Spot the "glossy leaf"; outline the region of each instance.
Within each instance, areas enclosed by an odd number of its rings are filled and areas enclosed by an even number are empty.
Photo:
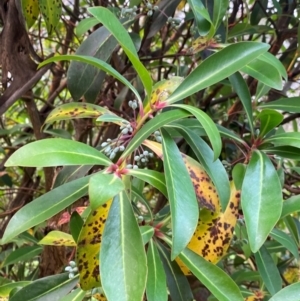
[[[214,155],[212,151],[208,145],[198,136],[193,132],[186,128],[182,128],[179,132],[181,133],[184,138],[191,147],[193,151],[213,182],[217,190],[219,196],[222,209],[225,211],[229,200],[230,192],[229,182],[228,178],[227,173],[222,163],[218,159],[214,161]]]
[[[210,56],[205,60],[189,75],[186,78],[182,83],[168,99],[168,103],[173,103],[185,98],[220,81],[238,71],[244,66],[248,64],[258,56],[262,54],[268,50],[269,45],[255,42],[239,42],[228,46],[220,51]]]
[[[78,101],[83,95],[86,101],[91,103],[95,102],[97,96],[102,86],[103,81],[106,75],[106,73],[95,67],[78,61],[72,61],[67,72],[67,85],[74,100]],[[76,51],[75,55],[80,55],[91,56],[106,62],[108,61],[111,55],[117,46],[117,41],[105,27],[101,27],[97,29],[83,41]],[[94,23],[96,24],[100,22],[95,18],[89,18],[90,22],[84,25],[89,26]]]
[[[299,301],[300,299],[300,282],[299,282],[287,286],[281,290],[270,299],[268,300],[271,301],[280,301],[284,300],[293,301]]]
[[[38,243],[42,245],[64,246],[69,246],[73,247],[76,246],[76,243],[71,235],[67,233],[60,231],[51,231],[41,240]]]
[[[145,88],[147,95],[151,95],[152,85],[152,80],[150,74],[143,64],[140,61],[134,45],[132,40],[129,35],[128,32],[113,13],[105,7],[95,7],[91,8],[88,8],[88,12],[92,14],[96,18],[109,30],[120,44],[124,51],[128,57],[139,76]]]
[[[7,166],[20,166],[41,167],[48,166],[71,165],[103,165],[107,166],[111,164],[111,161],[104,155],[93,147],[80,142],[66,139],[53,138],[36,141],[25,145],[10,156],[5,165]]]
[[[21,2],[22,6],[23,14],[25,18],[28,30],[34,23],[35,23],[38,18],[40,10],[39,12],[39,9],[38,0],[22,0]]]
[[[146,225],[144,226],[140,226],[139,228],[142,236],[143,244],[145,245],[150,241],[154,234],[154,228],[152,226]]]
[[[69,206],[83,196],[87,194],[89,177],[85,177],[60,186],[37,198],[33,201],[21,208],[10,220],[2,239],[1,243],[3,244],[8,242],[21,233],[45,221]]]
[[[278,90],[280,90],[283,88],[282,79],[280,74],[278,70],[272,65],[267,62],[262,60],[258,57],[258,58],[249,63],[245,66],[241,68],[241,71],[253,77],[266,85]]]
[[[148,183],[159,190],[161,192],[167,197],[168,193],[167,192],[164,173],[163,175],[162,173],[152,170],[144,169],[128,169],[128,174],[138,178]]]
[[[99,208],[97,210],[91,211],[84,224],[78,238],[77,256],[76,257],[80,280],[80,285],[83,290],[88,290],[100,286],[99,258],[99,253],[102,240],[102,237],[105,226],[106,220],[111,206],[112,200],[110,200],[105,204],[104,204]]]
[[[268,154],[274,154],[280,157],[286,158],[294,160],[300,160],[300,157],[299,148],[291,146],[278,146],[276,147],[271,147],[263,148],[263,151]]]
[[[242,187],[242,207],[249,237],[249,241],[251,249],[254,253],[258,251],[277,222],[281,214],[282,206],[282,196],[281,185],[276,171],[270,159],[263,153],[259,151],[254,151],[246,170],[246,172]]]
[[[300,111],[300,97],[291,97],[289,98],[281,98],[277,100],[270,102],[265,103],[261,103],[259,106],[259,108],[266,108],[270,109],[286,111],[292,113],[299,113]]]
[[[5,267],[5,266],[14,264],[20,262],[18,261],[24,262],[30,260],[31,260],[41,253],[43,249],[43,248],[37,245],[32,245],[34,246],[23,246],[13,251],[5,258],[4,262],[2,262],[1,267]]]
[[[266,287],[271,294],[272,295],[276,294],[281,289],[282,285],[281,277],[279,272],[271,256],[263,245],[258,252],[254,254],[255,256],[257,267]]]
[[[283,206],[281,216],[281,218],[286,217],[286,216],[296,212],[300,211],[300,195],[296,195],[294,196],[293,196],[283,202]]]
[[[146,292],[148,301],[168,301],[168,295],[166,283],[166,277],[164,269],[155,243],[151,239],[148,245],[147,256],[148,275],[147,279]]]
[[[243,182],[246,170],[246,166],[244,164],[240,163],[239,163],[235,165],[232,171],[232,175],[234,183],[237,189],[240,190],[242,187]]]
[[[294,217],[290,216],[286,216],[283,220],[291,235],[294,241],[299,245],[300,240],[299,233],[297,225],[297,221]]]
[[[180,152],[176,144],[169,135],[166,130],[162,129],[163,149],[164,161],[164,169],[169,200],[170,204],[172,220],[172,245],[171,258],[172,260],[178,256],[180,252],[184,249],[190,240],[195,230],[199,214],[198,204],[191,180],[190,176],[184,163]]]
[[[109,174],[99,173],[94,175],[90,178],[89,185],[89,195],[91,208],[94,210],[103,205],[107,200],[112,198],[120,192],[125,188],[124,184],[120,178],[114,174]]]
[[[239,99],[242,103],[247,117],[250,129],[252,134],[254,134],[253,121],[253,117],[252,102],[251,97],[248,86],[247,85],[245,81],[239,72],[235,73],[229,77],[230,82],[232,85],[233,89],[237,94],[239,98]],[[217,1],[216,1],[214,2],[219,2]]]
[[[77,211],[74,211],[71,216],[70,221],[69,227],[70,225],[70,231],[73,238],[76,243],[78,240],[79,235],[81,231],[82,227],[84,223],[83,220]]]
[[[275,145],[276,146],[291,146],[295,147],[300,148],[300,132],[286,132],[288,133],[277,134],[269,138],[264,140],[264,143],[271,143]]]
[[[78,288],[74,290],[70,293],[64,297],[59,300],[61,301],[82,301],[85,296],[86,292],[81,289],[82,288]]]
[[[125,85],[130,89],[131,89],[137,98],[137,99],[141,101],[141,97],[137,91],[129,81],[108,64],[105,62],[99,59],[90,56],[76,55],[57,55],[46,60],[39,64],[39,68],[47,64],[58,61],[65,61],[63,60],[71,61],[69,60],[77,61],[85,63],[87,63],[100,69],[103,70],[112,76],[113,76]]]
[[[167,124],[173,121],[191,116],[189,115],[191,114],[183,110],[180,110],[176,109],[178,110],[173,110],[161,113],[150,120],[139,130],[130,142],[121,156],[120,159],[121,160],[125,158],[142,144],[145,139],[146,139],[153,133],[158,129]]]
[[[214,160],[216,160],[219,156],[221,152],[222,146],[222,142],[217,128],[215,124],[209,116],[201,110],[195,107],[190,106],[188,105],[176,104],[174,106],[185,110],[192,114],[199,122],[203,127],[209,139],[211,144],[214,151]]]
[[[213,23],[215,27],[216,31],[217,30],[221,23],[226,13],[227,9],[229,5],[229,0],[221,0],[217,1],[214,1],[213,10]]]
[[[183,262],[201,282],[218,300],[227,301],[231,301],[233,300],[238,301],[242,301],[244,300],[238,287],[235,283],[225,272],[215,265],[207,261],[203,258],[187,248],[178,256]]]
[[[95,118],[101,115],[102,114],[109,112],[108,110],[100,106],[95,105],[87,103],[76,102],[72,102],[70,103],[64,104],[53,109],[47,117],[44,123],[46,124],[50,124],[56,121],[67,120],[79,118]]]
[[[272,238],[280,243],[289,251],[290,251],[297,260],[299,259],[299,256],[298,247],[293,239],[286,233],[278,229],[274,228],[271,232],[270,235]]]
[[[268,109],[264,109],[257,115],[257,119],[261,120],[260,121],[260,131],[259,136],[262,137],[263,137],[277,126],[283,121],[284,116],[278,112],[277,111]]]
[[[102,243],[100,253],[100,270],[103,289],[108,300],[128,301],[137,300],[142,300],[146,285],[147,273],[147,267],[146,256],[140,231],[133,211],[127,195],[124,192],[114,198],[106,223],[104,230]]]
[[[89,29],[98,24],[99,24],[99,22],[96,18],[92,17],[87,17],[89,18],[82,19],[77,25],[75,29],[75,32],[77,36],[81,36],[86,33]]]
[[[9,296],[10,292],[14,289],[18,287],[23,287],[31,283],[31,281],[19,281],[17,282],[6,283],[6,284],[0,286],[0,297],[5,298]]]
[[[188,0],[188,2],[191,7],[194,14],[195,20],[195,22],[197,26],[197,30],[199,34],[199,35],[204,36],[210,33],[210,37],[214,35],[215,30],[214,26],[211,21],[209,13],[203,4],[201,0],[200,1],[192,0]]]
[[[74,288],[78,281],[78,277],[73,277],[75,278],[69,279],[68,273],[65,273],[46,277],[37,280],[31,283],[20,290],[11,297],[9,301],[22,301],[45,300],[58,301],[70,291]]]
[[[280,60],[275,56],[271,53],[269,52],[267,52],[263,54],[259,57],[259,60],[266,62],[271,65],[275,67],[278,71],[282,78],[283,77],[286,81],[288,78],[287,72],[284,66]]]
[[[179,267],[175,261],[170,261],[170,252],[165,246],[158,242],[158,248],[160,257],[164,267],[167,279],[167,283],[171,298],[172,301],[182,301],[193,300],[193,295],[188,281]]]
[[[45,21],[47,29],[49,35],[51,35],[54,30],[59,22],[62,11],[62,5],[61,0],[38,0],[40,9]]]

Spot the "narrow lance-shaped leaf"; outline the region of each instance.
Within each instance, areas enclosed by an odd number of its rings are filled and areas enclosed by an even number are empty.
[[[295,147],[300,148],[300,133],[298,132],[289,132],[285,133],[279,134],[274,135],[269,138],[264,140],[264,144],[272,143],[273,144],[276,146],[291,146]]]
[[[268,50],[269,46],[268,44],[253,42],[239,42],[228,46],[220,51],[210,56],[197,67],[181,84],[167,100],[169,103],[173,103],[185,98],[220,81],[236,72],[256,58]]]
[[[10,299],[10,301],[24,301],[24,300],[28,301],[45,300],[58,301],[70,291],[74,288],[78,281],[78,277],[73,277],[75,278],[69,279],[68,273],[61,274],[45,277],[37,280],[31,283],[20,290],[13,295]]]
[[[89,187],[89,195],[91,208],[94,210],[104,204],[107,200],[112,198],[125,188],[124,184],[120,178],[114,174],[109,174],[99,173],[94,175],[90,178]]]
[[[221,152],[222,147],[222,143],[219,132],[215,124],[209,116],[201,110],[197,108],[188,105],[176,104],[175,107],[181,108],[187,111],[193,115],[195,116],[195,117],[203,127],[211,143],[212,147],[214,151],[214,160],[216,160],[219,156]]]
[[[21,2],[22,6],[23,14],[25,18],[28,29],[33,25],[38,18],[39,14],[39,9],[38,0],[22,0]]]
[[[104,204],[100,207],[90,213],[85,222],[82,228],[78,238],[77,257],[76,257],[80,280],[80,285],[83,290],[88,290],[100,286],[99,254],[105,224],[112,201],[113,200],[108,200],[106,204]]]
[[[45,21],[47,29],[49,35],[51,35],[53,31],[56,27],[60,19],[62,8],[61,0],[51,0],[53,1],[47,0],[39,0],[38,2],[40,9]]]
[[[148,247],[147,254],[148,275],[147,279],[146,292],[148,301],[167,301],[168,297],[166,282],[166,277],[162,262],[161,261],[156,245],[153,240],[150,240]]]
[[[161,130],[163,141],[164,168],[165,172],[166,182],[171,210],[172,226],[172,246],[171,259],[176,258],[189,242],[195,230],[199,214],[199,209],[198,204],[191,180],[190,176],[184,163],[180,152],[176,144],[165,130]]]
[[[269,301],[280,301],[284,300],[293,301],[299,301],[300,291],[300,282],[298,282],[285,287],[272,297]]]
[[[254,134],[253,121],[252,101],[248,86],[247,85],[245,81],[239,72],[237,72],[229,77],[229,79],[234,89],[243,105],[246,114],[248,119],[250,129],[252,134]]]
[[[102,23],[114,36],[120,44],[126,54],[134,67],[140,78],[145,88],[147,95],[151,95],[152,85],[152,80],[149,72],[141,62],[138,56],[134,45],[132,40],[129,35],[128,32],[113,13],[108,9],[104,7],[95,7],[93,8],[89,8],[88,11],[90,13]]]
[[[266,108],[285,111],[292,113],[299,113],[300,111],[300,97],[291,97],[289,98],[281,98],[277,100],[270,102],[265,103],[261,103],[259,106],[259,108]]]
[[[107,166],[111,164],[111,161],[104,155],[94,148],[83,143],[67,139],[54,138],[50,138],[33,142],[25,145],[12,154],[6,162],[5,166],[19,166],[42,167],[48,166],[71,165],[103,165]]]
[[[105,226],[100,251],[100,270],[103,289],[108,300],[129,301],[135,300],[142,301],[146,285],[147,271],[146,260],[146,256],[140,231],[133,211],[129,200],[124,191],[114,198]]]
[[[72,246],[72,247],[76,246],[76,243],[71,235],[67,233],[60,231],[51,231],[42,239],[38,242],[38,244],[43,245],[63,246]]]
[[[57,55],[46,60],[39,64],[39,67],[41,67],[52,62],[60,61],[65,60],[69,61],[72,60],[90,64],[104,71],[113,76],[125,85],[130,89],[131,89],[137,98],[137,99],[141,101],[141,97],[137,91],[129,81],[107,63],[99,59],[93,57],[80,55]]]
[[[247,168],[242,187],[242,206],[249,238],[250,247],[253,252],[257,252],[260,248],[275,225],[280,217],[282,206],[282,198],[281,185],[276,171],[270,159],[263,153],[259,151],[254,151]]]
[[[215,27],[215,30],[217,30],[221,23],[227,11],[227,9],[229,5],[229,0],[217,0],[219,1],[214,1],[213,8],[213,23]]]
[[[88,183],[90,176],[88,176],[65,184],[56,188],[36,199],[20,209],[10,220],[7,227],[1,242],[3,244],[8,242],[18,235],[34,226],[45,221],[61,211],[83,196],[87,194],[88,190]]]
[[[258,252],[254,254],[255,256],[257,267],[260,274],[268,290],[271,294],[272,295],[276,294],[280,290],[282,286],[282,282],[280,274],[271,256],[263,245]]]

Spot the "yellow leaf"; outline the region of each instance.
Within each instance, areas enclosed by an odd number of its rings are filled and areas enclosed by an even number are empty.
[[[22,6],[23,14],[25,18],[28,29],[33,25],[38,18],[39,14],[39,9],[38,0],[22,0]]]
[[[100,286],[99,265],[99,253],[101,242],[101,240],[104,229],[105,224],[112,201],[113,200],[109,200],[108,202],[100,207],[96,210],[92,211],[86,220],[83,226],[78,239],[77,258],[77,264],[79,272],[80,285],[83,290],[88,290]]]
[[[71,235],[67,233],[59,231],[50,231],[41,241],[40,239],[39,244],[45,245],[62,246],[76,246],[76,243]]]

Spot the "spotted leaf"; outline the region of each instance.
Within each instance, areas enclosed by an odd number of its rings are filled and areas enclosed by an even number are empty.
[[[64,232],[58,231],[50,231],[41,241],[40,239],[39,244],[45,245],[62,246],[76,246],[76,244],[73,238],[70,234]]]
[[[79,272],[80,285],[83,290],[88,290],[100,286],[99,263],[99,253],[102,236],[103,231],[106,220],[111,204],[112,200],[109,200],[108,202],[100,207],[96,210],[92,211],[86,220],[83,226],[78,239],[77,258],[77,264]]]
[[[39,11],[38,0],[22,0],[22,6],[23,14],[25,18],[28,29],[34,24],[37,19],[39,15]]]
[[[200,212],[197,228],[191,240],[187,247],[207,260],[213,263],[217,263],[226,253],[233,235],[233,231],[237,220],[240,198],[240,192],[236,190],[235,186],[231,182],[231,193],[228,205],[224,213],[216,212],[204,208]],[[190,274],[190,272],[181,261],[177,259],[178,263],[185,274]]]
[[[109,111],[99,106],[87,103],[72,102],[72,103],[65,104],[58,107],[53,110],[48,116],[45,122],[45,124],[54,123],[52,122],[63,120],[67,120],[77,118],[95,118],[105,113],[108,113]]]
[[[38,0],[39,4],[40,10],[45,20],[46,25],[49,36],[50,35],[56,27],[60,19],[62,8],[61,0]]]

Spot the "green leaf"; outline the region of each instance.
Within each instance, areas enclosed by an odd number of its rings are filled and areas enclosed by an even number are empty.
[[[0,286],[0,297],[5,298],[9,296],[10,292],[14,289],[18,287],[23,287],[31,283],[30,281],[17,281],[19,282],[14,282],[5,284]]]
[[[64,273],[56,275],[45,277],[37,280],[31,283],[20,290],[11,297],[9,301],[32,301],[45,300],[58,301],[70,291],[76,285],[78,281],[78,277],[75,277],[69,280],[69,273]]]
[[[199,209],[193,185],[187,169],[183,161],[182,156],[176,144],[169,135],[163,128],[161,131],[163,140],[163,152],[164,160],[163,160],[166,182],[171,210],[172,224],[172,243],[171,260],[175,259],[188,243],[193,235],[197,225],[199,214]]]
[[[293,239],[286,233],[278,229],[273,229],[270,234],[270,235],[273,239],[277,241],[281,244],[289,251],[290,251],[297,260],[299,259],[299,256],[298,247]]]
[[[56,27],[59,22],[62,11],[62,7],[61,0],[38,0],[40,9],[45,21],[47,29],[49,35],[51,35],[53,31]]]
[[[152,226],[146,225],[144,226],[140,226],[139,228],[142,236],[143,244],[145,245],[150,241],[154,234],[154,228]]]
[[[239,190],[243,187],[242,186],[246,170],[246,166],[245,165],[241,163],[237,163],[234,167],[232,171],[232,175],[236,189]]]
[[[125,125],[130,123],[125,119],[118,116],[114,114],[104,114],[102,115],[95,120],[98,122],[109,122],[114,123],[118,125]]]
[[[60,301],[82,301],[84,299],[86,292],[81,289],[82,288],[77,288],[67,295],[59,300]]]
[[[215,29],[216,30],[217,30],[221,23],[227,11],[229,4],[229,0],[216,0],[214,1],[213,12],[213,22]]]
[[[76,244],[73,238],[70,234],[60,231],[51,231],[41,240],[38,243],[42,245],[64,246],[69,246],[73,247],[77,245]]]
[[[1,265],[1,267],[5,267],[5,266],[14,264],[19,262],[20,261],[25,262],[29,260],[31,260],[42,252],[43,248],[37,245],[32,245],[34,246],[24,246],[17,249],[12,252],[6,257],[4,261]]]
[[[66,139],[56,138],[50,138],[37,141],[25,145],[10,156],[5,165],[6,167],[11,166],[19,166],[42,167],[48,166],[71,165],[103,165],[107,166],[111,164],[111,161],[103,154],[94,148],[83,143]]]
[[[75,32],[77,36],[81,36],[85,34],[89,29],[98,24],[99,24],[99,22],[96,18],[92,17],[87,17],[89,18],[82,19],[77,25],[75,29]]]
[[[264,144],[271,143],[272,143],[276,146],[292,146],[298,148],[300,148],[300,132],[286,132],[288,133],[277,134],[269,138],[264,140]]]
[[[166,283],[166,277],[164,269],[155,243],[151,239],[148,245],[147,256],[148,273],[146,289],[147,299],[149,301],[168,301],[168,295]]]
[[[23,0],[21,1],[22,7],[23,15],[25,18],[28,30],[34,23],[35,23],[38,18],[39,14],[39,9],[38,0]]]
[[[128,174],[138,178],[148,183],[163,193],[163,195],[167,197],[168,195],[166,187],[165,178],[164,174],[156,171],[145,169],[128,169]]]
[[[239,72],[235,73],[229,77],[230,82],[232,85],[233,89],[234,89],[243,105],[249,124],[249,125],[252,135],[254,134],[253,119],[252,101],[248,86],[247,85],[245,81]],[[215,1],[214,3],[215,3],[219,1]]]
[[[268,50],[269,46],[268,44],[253,42],[238,42],[230,45],[218,52],[210,56],[205,60],[189,75],[186,78],[168,99],[168,103],[173,103],[183,99],[222,80],[238,71],[244,66],[248,64],[258,56],[262,54]]]
[[[193,11],[195,17],[195,21],[197,25],[197,28],[199,35],[204,36],[210,33],[208,37],[212,37],[214,35],[215,31],[214,25],[212,23],[209,13],[203,4],[201,0],[200,1],[192,0],[188,0],[188,2]]]
[[[281,289],[282,285],[281,277],[279,272],[271,256],[263,245],[258,252],[254,254],[255,256],[257,267],[266,287],[271,294],[272,295],[276,294]]]
[[[171,111],[164,112],[156,116],[145,124],[136,134],[130,142],[123,153],[122,154],[120,158],[120,160],[124,160],[127,156],[140,146],[145,139],[146,139],[153,133],[158,129],[167,124],[173,121],[191,116],[189,115],[191,114],[183,110],[169,110]]]
[[[191,147],[193,151],[197,157],[199,161],[203,166],[215,185],[218,193],[223,211],[224,212],[227,206],[229,200],[230,194],[230,187],[227,173],[222,163],[218,159],[214,161],[214,155],[212,151],[209,146],[205,142],[205,141],[195,134],[195,133],[188,129],[183,127],[179,132],[180,132],[186,141]]]
[[[172,301],[182,301],[193,300],[193,295],[191,290],[190,285],[187,279],[176,262],[170,260],[170,252],[165,246],[158,242],[157,248],[158,247],[160,257],[164,267],[167,278],[168,287]]]
[[[289,98],[281,98],[277,100],[270,102],[265,103],[261,103],[259,106],[259,108],[265,108],[279,110],[286,111],[292,113],[299,113],[300,111],[300,97],[291,97]]]
[[[151,94],[152,86],[152,80],[149,71],[145,67],[140,61],[133,42],[128,32],[116,17],[111,11],[104,7],[95,7],[93,8],[88,8],[88,12],[92,14],[96,18],[110,31],[120,44],[122,48],[128,57],[139,76],[144,86],[148,96]]]
[[[259,57],[259,60],[266,62],[271,65],[275,67],[278,71],[281,76],[282,77],[287,81],[288,79],[287,72],[284,66],[280,60],[275,56],[269,52],[267,52],[263,54]]]
[[[300,211],[300,195],[295,195],[284,201],[283,202],[283,206],[281,216],[281,218],[286,217],[286,216],[296,212]]]
[[[212,147],[214,151],[214,160],[216,160],[219,156],[221,152],[222,148],[222,142],[217,128],[215,124],[209,116],[201,110],[195,107],[193,107],[188,105],[178,104],[177,104],[173,106],[183,109],[187,111],[196,117],[196,118],[203,127],[211,143]]]
[[[258,57],[258,58],[252,61],[245,66],[240,69],[243,72],[251,76],[260,81],[266,85],[278,90],[282,90],[283,86],[282,79],[280,74],[278,70],[272,65],[265,61],[260,59],[260,57]]]
[[[77,211],[74,211],[71,216],[70,221],[70,225],[69,223],[70,229],[70,231],[73,238],[76,243],[78,240],[79,235],[81,230],[84,223],[83,220]]]
[[[125,189],[123,181],[119,177],[114,174],[97,173],[90,178],[89,185],[89,195],[91,208],[94,210],[101,206],[120,192]]]
[[[300,299],[300,282],[299,282],[287,286],[281,290],[268,301],[280,301],[284,300],[293,301],[299,301]]]
[[[278,112],[274,110],[267,109],[263,109],[257,116],[257,120],[258,118],[260,121],[260,131],[259,136],[262,137],[263,137],[281,123],[284,117],[283,116],[283,115]]]
[[[277,156],[289,159],[296,160],[300,160],[300,157],[299,148],[294,147],[290,146],[280,146],[276,147],[271,147],[265,148],[264,146],[263,150],[265,153],[270,154],[277,155]]]
[[[21,233],[45,221],[69,206],[77,200],[87,194],[88,188],[88,183],[90,176],[88,176],[65,184],[54,189],[43,195],[21,208],[10,220],[7,227],[1,242],[3,244],[8,242]]]
[[[242,301],[244,300],[238,287],[234,281],[222,270],[217,266],[207,261],[202,257],[198,255],[192,251],[186,248],[179,256],[182,261],[201,282],[218,300],[227,301]]]
[[[264,96],[265,95],[270,91],[271,87],[268,86],[259,81],[258,81],[256,89],[255,99],[257,100]]]
[[[297,225],[297,220],[293,217],[288,215],[283,219],[285,224],[289,231],[294,241],[299,245],[300,238],[299,237],[299,233]]]
[[[137,300],[142,300],[144,292],[146,286],[147,270],[146,256],[140,231],[133,211],[129,200],[124,192],[114,198],[105,226],[102,241],[100,252],[100,270],[103,289],[108,300],[128,301]]]
[[[242,187],[242,191],[241,202],[249,238],[249,241],[252,252],[257,252],[260,248],[279,219],[282,208],[282,196],[281,185],[276,171],[270,159],[263,153],[259,151],[254,151],[247,167],[245,176]]]

